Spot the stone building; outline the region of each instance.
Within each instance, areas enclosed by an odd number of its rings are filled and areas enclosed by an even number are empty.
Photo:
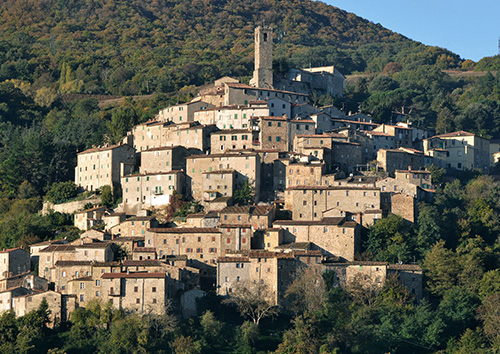
[[[426,169],[424,170],[413,170],[409,168],[408,170],[395,170],[395,179],[400,181],[404,181],[409,183],[420,187],[424,189],[432,189],[433,187],[431,176],[431,172]]]
[[[316,221],[275,220],[272,227],[284,229],[283,243],[309,242],[313,244],[313,249],[319,250],[325,255],[338,257],[350,261],[354,260],[356,254],[360,252],[361,240],[361,225],[356,222],[347,220],[343,217],[331,217]]]
[[[168,142],[165,140],[164,131],[175,125],[171,122],[161,122],[154,120],[152,120],[145,123],[139,124],[133,127],[127,134],[126,140],[132,140],[132,145],[137,152],[161,147],[166,146]]]
[[[122,186],[124,207],[125,211],[135,210],[136,212],[141,209],[146,209],[152,206],[162,206],[168,204],[174,192],[184,195],[186,194],[186,179],[184,171],[180,170],[174,170],[167,172],[140,174],[133,174],[122,177]]]
[[[302,221],[319,221],[326,217],[346,216],[346,211],[357,217],[352,219],[364,225],[367,224],[359,219],[369,211],[378,211],[381,215],[381,196],[380,189],[375,187],[332,186],[300,186],[287,188],[285,192],[285,208],[292,211],[293,220]]]
[[[185,161],[186,157],[197,153],[201,153],[201,151],[196,149],[187,149],[182,146],[165,146],[142,151],[140,154],[141,159],[140,164],[140,174],[157,173],[161,173],[179,170],[185,170],[186,166]]]
[[[412,149],[400,148],[398,149],[382,149],[378,150],[377,155],[377,161],[380,167],[382,167],[387,174],[393,176],[396,170],[409,169],[407,168],[419,169],[424,168],[426,164],[426,160],[424,154],[420,151]]]
[[[228,152],[223,154],[198,155],[190,156],[186,159],[188,181],[187,185],[191,184],[192,197],[196,200],[202,200],[204,191],[203,189],[204,181],[203,182],[204,173],[230,169],[236,171],[234,177],[234,182],[235,188],[242,185],[247,179],[255,190],[255,200],[259,200],[260,186],[260,168],[261,163],[259,154],[252,152]]]
[[[382,124],[371,131],[373,133],[378,132],[387,134],[390,136],[394,137],[395,148],[404,147],[409,148],[413,148],[413,142],[412,137],[413,137],[411,128],[397,125],[392,125]]]
[[[255,117],[250,121],[252,132],[252,144],[259,149],[275,149],[279,151],[288,151],[290,143],[289,140],[289,123],[286,117]]]
[[[250,85],[261,88],[273,88],[273,72],[272,51],[273,47],[272,36],[272,28],[265,26],[258,26],[255,30],[255,46],[254,50],[255,58],[255,68],[252,79],[250,81]]]
[[[161,258],[168,255],[184,255],[191,259],[197,260],[202,263],[215,263],[216,258],[222,254],[221,243],[222,245],[221,234],[218,228],[191,228],[187,227],[183,228],[178,227],[174,228],[151,228],[146,232],[145,241],[146,247],[152,247],[156,248],[157,256]]]
[[[228,170],[220,170],[208,172],[203,172],[203,201],[213,201],[217,198],[222,197],[232,197],[235,190],[236,171],[230,169]]]
[[[360,164],[365,163],[363,147],[360,143],[352,142],[332,141],[331,158],[331,169],[338,168],[347,172],[350,173],[354,171],[356,166]]]
[[[287,188],[300,185],[309,186],[320,185],[322,176],[326,171],[326,167],[325,163],[318,161],[313,161],[311,162],[297,162],[291,163],[287,166],[286,171],[286,184]]]
[[[229,150],[244,150],[252,148],[252,132],[248,129],[229,129],[217,131],[211,134],[211,153],[222,153]]]
[[[220,211],[219,215],[220,219],[220,224],[239,225],[250,225],[254,230],[261,229],[266,229],[271,226],[275,216],[275,206],[259,205],[248,205],[246,206],[229,206]]]
[[[193,100],[193,101],[165,108],[159,111],[157,118],[160,122],[168,122],[181,123],[190,122],[194,121],[194,112],[203,110],[208,109],[214,107],[212,104],[198,100]]]
[[[286,304],[285,297],[285,293],[288,287],[295,278],[295,273],[301,268],[305,266],[320,266],[323,257],[319,251],[310,251],[282,253],[263,251],[251,251],[247,254],[236,254],[218,258],[217,267],[217,291],[218,295],[225,296],[230,295],[237,286],[247,287],[251,291],[258,287],[262,287],[266,296],[266,300],[275,305],[282,305]]]
[[[21,248],[15,248],[11,249],[3,249],[0,253],[0,278],[5,278],[24,273],[29,272],[31,263],[30,257],[30,253],[29,253]]]
[[[253,234],[253,230],[252,225],[248,224],[241,223],[239,224],[222,224],[218,227],[221,233],[221,248],[222,246],[225,253],[233,252],[248,251],[251,249]]]
[[[179,124],[167,125],[163,130],[165,146],[182,146],[187,149],[197,149],[204,152],[210,149],[210,135],[219,129],[214,125],[201,125],[197,122],[190,122]]]
[[[224,83],[224,105],[242,104],[247,105],[252,101],[260,101],[275,98],[280,98],[291,104],[309,103],[309,96],[306,94],[260,87],[256,87],[249,85],[238,83]]]
[[[490,165],[490,140],[465,131],[458,131],[456,132],[439,135],[423,140],[424,151],[425,155],[433,156],[435,164],[440,167],[457,169],[458,170],[469,170],[478,169],[484,172],[489,171]],[[412,168],[419,168],[417,165]]]
[[[68,287],[68,283],[74,281],[82,279],[94,279],[101,276],[102,273],[109,272],[120,272],[121,268],[119,262],[97,262],[90,260],[58,260],[51,270],[51,276],[50,280],[53,284],[55,290],[63,294],[76,294]]]
[[[121,237],[135,236],[139,236],[144,237],[147,229],[152,228],[158,227],[159,223],[157,219],[153,216],[133,216],[128,218],[120,224],[115,226],[110,230],[113,234],[123,236]],[[112,240],[116,242],[116,239]]]
[[[165,314],[168,306],[168,299],[172,297],[168,283],[166,272],[150,273],[135,272],[137,273],[106,273],[102,274],[99,285],[94,285],[95,293],[99,292],[99,297],[103,297],[105,301],[110,301],[115,308],[137,313],[146,314],[148,313],[160,315]],[[78,300],[85,299],[85,294],[80,294],[77,298]]]
[[[110,262],[114,260],[115,256],[115,244],[108,242],[104,242],[86,243],[88,244],[83,243],[79,245],[72,244],[62,245],[52,245],[40,251],[39,270],[40,276],[49,280],[49,282],[54,282],[56,275],[54,272],[55,266],[58,261],[85,261]],[[81,240],[77,240],[78,243]]]
[[[38,291],[46,291],[48,288],[48,284],[47,280],[36,275],[32,272],[28,272],[10,276],[0,279],[0,291],[4,291],[11,288],[22,287],[33,290]]]
[[[219,129],[248,129],[250,126],[250,120],[252,117],[265,116],[269,116],[270,114],[269,102],[264,100],[259,101],[252,101],[248,102],[248,105],[235,105],[214,107],[206,110],[198,111],[194,113],[194,120],[206,125],[211,125],[215,124]]]
[[[135,165],[135,149],[131,146],[127,144],[121,144],[98,148],[94,148],[86,150],[77,154],[77,165],[75,169],[75,183],[79,186],[86,190],[93,191],[107,185],[113,187],[117,184],[120,184],[120,177],[132,173]]]
[[[103,222],[101,218],[105,215],[106,207],[103,206],[99,207],[95,207],[74,213],[74,226],[82,230],[88,230],[94,227],[99,225]]]
[[[67,311],[64,311],[65,315],[63,316],[63,298],[62,294],[54,291],[45,291],[45,292],[29,294],[22,296],[16,297],[12,299],[13,305],[13,309],[17,317],[25,316],[30,312],[38,309],[44,299],[47,301],[49,313],[48,315],[50,322],[47,326],[52,327],[61,321],[68,321]]]

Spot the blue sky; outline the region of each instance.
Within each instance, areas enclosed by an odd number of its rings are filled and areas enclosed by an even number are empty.
[[[477,0],[473,1],[457,0],[354,0],[324,0],[324,2],[346,11],[351,12],[372,22],[378,23],[391,30],[399,33],[411,39],[430,45],[446,48],[466,59],[478,60],[486,56],[493,56],[498,54],[498,41],[500,34],[500,0]]]

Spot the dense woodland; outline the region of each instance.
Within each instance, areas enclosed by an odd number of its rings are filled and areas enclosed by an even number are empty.
[[[263,22],[275,28],[275,65],[277,75],[292,67],[335,65],[345,74],[356,74],[341,99],[312,94],[315,105],[334,103],[346,111],[370,113],[377,122],[390,122],[400,115],[420,126],[435,127],[439,133],[463,129],[491,138],[500,138],[500,57],[484,58],[476,64],[444,49],[426,46],[331,6],[306,0],[208,1],[124,0],[120,1],[32,0],[8,0],[0,3],[0,248],[18,246],[53,238],[78,237],[70,215],[54,213],[47,216],[38,215],[43,198],[51,198],[62,182],[73,180],[77,152],[107,142],[117,142],[132,125],[151,119],[161,107],[190,99],[198,87],[227,74],[247,82],[253,69],[253,26]],[[109,353],[250,353],[265,352],[288,353],[492,353],[500,351],[500,183],[489,177],[473,173],[442,177],[433,204],[421,204],[418,222],[411,227],[392,215],[367,231],[360,259],[393,262],[418,262],[425,271],[426,298],[418,304],[398,282],[390,280],[382,290],[340,289],[331,287],[328,274],[314,283],[321,285],[317,293],[302,291],[289,295],[296,304],[294,313],[281,309],[258,324],[211,294],[200,303],[202,316],[188,321],[177,320],[172,312],[162,317],[129,315],[97,303],[74,313],[70,323],[50,329],[46,327],[46,307],[17,320],[10,312],[0,315],[0,352],[39,353]],[[103,109],[98,100],[105,95],[129,96],[151,94],[146,100],[125,99],[123,104]],[[476,71],[478,75],[451,75],[442,70]],[[297,282],[294,289],[310,289],[315,287]]]

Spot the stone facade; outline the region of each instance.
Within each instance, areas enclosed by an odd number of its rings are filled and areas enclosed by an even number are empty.
[[[157,118],[160,122],[164,122],[168,121],[178,123],[190,122],[194,121],[194,112],[214,107],[209,103],[198,100],[165,108],[159,111]]]
[[[255,192],[255,200],[259,200],[260,184],[260,157],[257,153],[251,152],[237,152],[233,153],[202,155],[189,156],[186,160],[188,181],[191,185],[192,196],[196,200],[202,200],[204,191],[203,188],[203,181],[204,173],[209,172],[231,169],[237,171],[234,178],[235,182],[235,187],[241,186],[247,178],[253,187]]]
[[[326,171],[326,164],[318,161],[315,161],[310,163],[302,163],[300,162],[290,163],[286,169],[286,184],[287,188],[289,187],[301,185],[302,186],[309,186],[320,185],[322,176]]]
[[[16,316],[20,317],[26,315],[30,312],[38,309],[44,299],[47,301],[49,313],[49,318],[50,322],[48,326],[53,327],[62,320],[67,320],[67,315],[66,318],[62,318],[62,305],[63,307],[62,296],[60,293],[52,291],[46,291],[42,293],[31,294],[13,298],[13,306]]]
[[[323,254],[342,258],[349,261],[354,260],[356,254],[360,251],[361,241],[361,226],[357,223],[353,221],[348,221],[341,217],[337,218],[325,218],[319,221],[306,221],[278,220],[273,223],[273,227],[282,228],[285,230],[283,240],[284,243],[302,242],[310,242],[314,245],[314,249],[319,249]]]
[[[327,215],[329,211],[337,209],[340,212],[349,212],[353,214],[360,214],[375,210],[381,210],[381,196],[379,188],[369,187],[335,186],[328,187],[324,186],[300,186],[296,187],[287,188],[285,192],[285,209],[291,210],[293,219],[300,221],[319,221]],[[338,216],[346,216],[342,214]]]
[[[411,149],[400,148],[395,150],[394,149],[390,150],[382,149],[378,150],[377,155],[377,161],[380,167],[382,167],[389,175],[393,176],[396,170],[406,169],[410,168],[417,169],[424,168],[426,163],[425,157],[423,153],[419,151]]]
[[[255,30],[255,46],[254,50],[255,60],[255,69],[250,84],[253,86],[265,88],[273,88],[273,79],[272,54],[273,44],[272,37],[273,33],[271,27],[259,26]]]
[[[24,273],[30,271],[31,260],[30,259],[30,255],[31,254],[20,248],[16,248],[12,249],[5,249],[0,252],[0,278],[5,278]]]
[[[253,205],[250,206],[229,206],[220,211],[219,215],[221,224],[238,225],[250,225],[254,230],[261,229],[266,229],[271,226],[275,215],[275,206]]]
[[[465,131],[460,131],[451,133],[444,134],[423,140],[424,152],[427,155],[434,156],[436,161],[436,165],[447,168],[451,168],[459,170],[469,170],[478,169],[484,172],[489,171],[490,165],[490,140],[481,137]],[[444,153],[439,154],[440,150],[444,150]]]
[[[270,109],[267,101],[251,101],[246,105],[235,105],[216,107],[194,113],[194,120],[206,125],[210,125],[215,124],[220,129],[248,129],[250,125],[250,120],[252,117],[265,116],[270,116]]]
[[[227,130],[222,130],[211,134],[211,153],[222,153],[229,150],[244,150],[252,148],[252,132],[247,129],[231,129]]]
[[[179,170],[185,170],[186,166],[185,161],[186,156],[189,156],[201,152],[200,150],[192,149],[187,149],[182,146],[170,146],[166,147],[161,147],[142,151],[140,155],[141,157],[140,174],[157,173],[161,173]]]
[[[145,246],[156,248],[157,255],[161,258],[167,255],[184,255],[190,258],[206,264],[215,263],[216,258],[222,254],[221,244],[222,245],[221,233],[218,228],[189,228],[151,228],[146,232],[145,241]]]
[[[210,134],[218,130],[218,128],[214,125],[201,125],[196,122],[191,122],[182,124],[168,125],[163,131],[165,143],[165,146],[177,146],[181,145],[188,149],[197,149],[203,151],[209,150],[210,146]]]
[[[289,123],[286,117],[256,117],[251,120],[252,136],[252,144],[260,149],[275,149],[279,151],[288,151],[290,143],[289,140]]]
[[[102,223],[102,218],[106,211],[106,207],[102,206],[103,207],[96,207],[78,212],[75,213],[74,220],[74,226],[82,230],[87,230]]]
[[[144,237],[147,229],[152,228],[158,227],[159,223],[157,219],[153,216],[132,216],[123,222],[118,225],[114,226],[110,231],[114,234],[118,234],[125,237],[132,236],[137,236]]]
[[[236,171],[232,170],[221,170],[217,171],[207,172],[203,173],[203,201],[212,201],[219,197],[232,197],[235,189],[235,181]]]
[[[160,206],[167,205],[170,201],[171,196],[176,192],[180,194],[186,194],[186,178],[183,171],[176,170],[168,172],[158,173],[138,174],[122,176],[122,182],[123,200],[125,209],[137,208],[146,209],[152,206]]]
[[[133,147],[127,144],[116,145],[100,148],[95,148],[84,151],[77,154],[77,166],[75,169],[75,183],[79,186],[86,190],[94,191],[106,185],[113,187],[116,184],[120,184],[120,177],[126,174],[130,174],[133,170],[135,165],[135,151]]]

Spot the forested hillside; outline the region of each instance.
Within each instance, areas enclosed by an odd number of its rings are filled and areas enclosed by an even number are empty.
[[[276,50],[276,57],[284,57],[297,66],[335,65],[346,74],[356,71],[380,72],[391,61],[406,63],[418,61],[422,64],[437,64],[442,68],[455,68],[461,65],[460,57],[443,49],[427,47],[377,25],[324,3],[307,0],[210,1],[202,0],[154,1],[130,0],[114,1],[8,0],[0,4],[0,81],[13,78],[31,82],[35,88],[50,87],[60,92],[100,93],[126,95],[160,92],[173,92],[187,85],[201,85],[225,75],[240,77],[250,76],[253,68],[253,31],[255,26],[263,22],[273,27],[279,40]]]
[[[274,27],[276,72],[291,67],[335,65],[345,74],[363,73],[362,77],[346,87],[343,99],[312,94],[314,105],[333,103],[346,111],[370,113],[376,122],[389,122],[401,118],[442,133],[463,129],[491,138],[500,138],[500,57],[484,58],[476,64],[444,49],[426,46],[324,3],[305,0],[176,0],[7,0],[0,3],[0,249],[55,238],[78,237],[70,215],[54,213],[47,216],[38,215],[42,202],[64,181],[73,181],[77,152],[100,144],[117,142],[135,124],[151,119],[161,107],[191,99],[197,88],[227,74],[246,82],[253,71],[253,27],[263,22]],[[322,286],[315,299],[305,290],[296,297],[298,310],[263,320],[259,327],[215,297],[208,296],[199,308],[212,310],[190,321],[178,322],[170,315],[162,317],[128,315],[97,302],[75,312],[69,325],[52,330],[45,327],[46,308],[16,320],[10,312],[0,315],[0,352],[41,353],[55,347],[51,353],[210,353],[373,353],[490,353],[499,351],[500,263],[500,183],[489,176],[479,176],[472,171],[446,183],[441,179],[433,204],[420,204],[418,221],[410,227],[397,216],[388,217],[367,230],[361,258],[368,261],[417,262],[425,271],[426,299],[417,304],[405,288],[390,280],[383,289],[334,289],[327,274],[324,279],[304,277]],[[110,95],[129,96],[151,94],[151,98],[136,101],[126,96],[121,105],[103,109],[96,98]],[[484,76],[451,76],[442,70],[487,71]],[[301,290],[315,287],[310,283],[296,285]],[[435,176],[444,171],[433,170]]]

